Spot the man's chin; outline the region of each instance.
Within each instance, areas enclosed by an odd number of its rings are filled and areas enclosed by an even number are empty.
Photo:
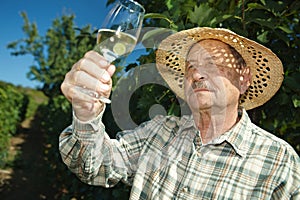
[[[205,99],[200,100],[196,99],[198,100],[192,99],[194,100],[190,100],[188,103],[189,106],[192,111],[199,111],[204,110],[211,109],[213,105],[211,101],[203,100]]]

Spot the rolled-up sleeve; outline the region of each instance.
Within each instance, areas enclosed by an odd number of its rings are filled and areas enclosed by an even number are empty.
[[[59,141],[59,148],[62,159],[69,169],[79,177],[79,179],[88,184],[95,185],[100,185],[106,187],[112,187],[120,181],[122,181],[128,184],[132,184],[132,179],[136,170],[139,157],[145,141],[153,132],[152,128],[157,127],[157,123],[161,123],[161,119],[154,120],[151,122],[147,122],[133,130],[129,131],[124,131],[118,134],[117,139],[111,139],[105,131],[105,127],[102,122],[102,118],[103,112],[95,119],[88,122],[80,122],[74,115],[72,125],[68,127],[60,134]]]
[[[121,180],[127,182],[128,177],[131,173],[130,166],[128,162],[127,154],[122,149],[120,142],[114,139],[110,139],[101,120],[103,113],[102,113],[95,119],[88,122],[82,122],[74,116],[72,125],[68,127],[60,134],[59,141],[59,148],[62,159],[69,169],[79,177],[79,179],[88,184],[95,185],[101,185],[105,187],[111,187]]]

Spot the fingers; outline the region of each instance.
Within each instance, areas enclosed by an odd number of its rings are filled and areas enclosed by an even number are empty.
[[[79,94],[74,91],[74,87],[77,86],[89,89],[105,96],[108,97],[110,93],[112,85],[111,77],[115,71],[115,66],[108,63],[106,59],[94,51],[90,51],[85,54],[83,58],[73,65],[72,69],[66,74],[65,79],[61,86],[61,89],[66,98],[71,101],[74,96]]]
[[[112,82],[111,78],[115,71],[115,66],[110,64],[106,59],[94,51],[90,51],[85,54],[83,58],[73,65],[71,70],[65,75],[65,78],[61,86],[61,89],[66,98],[71,102],[76,116],[81,120],[87,121],[97,116],[101,111],[104,107],[104,103],[100,102],[95,96],[104,96],[108,98],[110,94],[112,86]]]
[[[88,59],[93,62],[97,65],[104,69],[109,73],[110,77],[112,76],[115,71],[115,66],[110,64],[105,58],[98,53],[94,51],[90,51],[88,52],[84,55],[85,60],[86,59]]]
[[[73,82],[74,85],[89,89],[90,90],[98,92],[108,92],[106,91],[110,89],[110,77],[107,72],[103,69],[99,69],[101,70],[97,70],[96,74],[92,74],[88,72],[81,71],[74,71],[73,74],[71,74]]]
[[[101,82],[107,83],[110,79],[113,73],[111,73],[111,65],[101,56],[98,53],[94,52],[87,52],[84,57],[81,59],[74,65],[72,70],[84,72],[98,80],[103,81]],[[109,68],[110,72],[107,71]]]

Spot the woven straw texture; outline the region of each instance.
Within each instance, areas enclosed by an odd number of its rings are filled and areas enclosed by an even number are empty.
[[[191,46],[198,41],[205,39],[216,39],[228,44],[234,48],[243,58],[250,69],[252,76],[251,84],[247,91],[240,97],[240,105],[247,110],[249,110],[259,106],[266,102],[277,92],[281,85],[283,80],[283,67],[281,62],[277,56],[269,49],[255,42],[244,37],[240,36],[229,30],[218,28],[199,27],[176,33],[163,40],[158,49],[156,55],[157,69],[170,87],[180,98],[185,99],[184,94],[184,80],[186,61],[186,57]]]

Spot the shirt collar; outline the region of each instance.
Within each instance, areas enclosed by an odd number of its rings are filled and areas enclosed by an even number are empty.
[[[251,126],[251,121],[245,109],[240,110],[242,111],[242,115],[239,122],[228,131],[225,133],[223,134],[226,135],[226,139],[225,140],[232,146],[236,153],[243,157],[245,157],[248,150],[247,140],[248,142],[249,140],[251,132],[250,130],[249,130]]]
[[[247,147],[246,142],[250,140],[249,139],[251,133],[249,130],[249,129],[251,125],[251,121],[245,109],[241,109],[240,111],[241,115],[239,122],[236,124],[229,130],[220,136],[221,140],[228,142],[233,148],[237,154],[238,154],[242,157],[245,157],[247,152]]]
[[[224,142],[225,141],[230,144],[236,153],[242,157],[245,157],[247,152],[247,147],[246,143],[249,139],[251,133],[250,129],[251,125],[251,121],[245,109],[240,108],[239,111],[240,119],[238,123],[234,125],[231,129],[226,132],[219,137],[209,143],[210,144],[219,144]],[[187,117],[184,124],[183,125],[182,130],[185,129],[192,128],[196,131],[194,132],[197,133],[197,129],[195,126],[194,121],[192,116],[188,116],[190,117]],[[199,133],[195,134],[195,138],[193,142],[198,141],[197,143],[199,146],[199,141],[195,139],[198,137],[200,137]]]

